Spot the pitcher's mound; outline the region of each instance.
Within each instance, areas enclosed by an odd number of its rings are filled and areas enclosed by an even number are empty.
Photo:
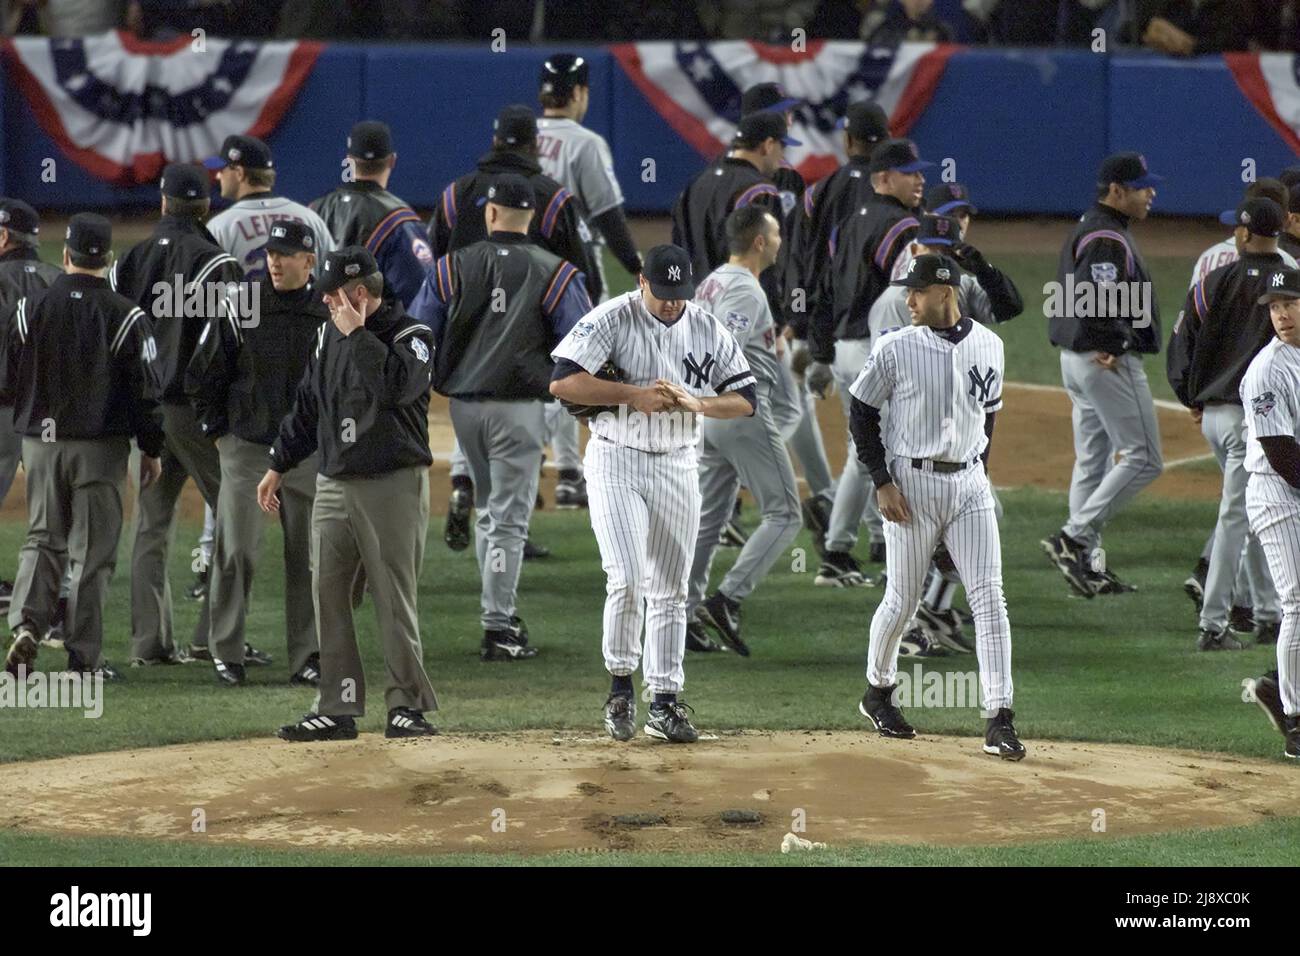
[[[296,745],[270,740],[207,743],[7,765],[0,779],[0,800],[9,810],[7,824],[21,829],[193,840],[195,819],[203,819],[208,839],[272,846],[334,847],[402,853],[640,850],[778,850],[784,833],[803,824],[802,836],[834,846],[883,842],[947,844],[1011,843],[1058,838],[1102,838],[1156,831],[1246,824],[1265,816],[1294,814],[1294,768],[1263,761],[1141,747],[1028,741],[1029,758],[1015,765],[984,754],[975,738],[930,737],[902,743],[854,732],[743,733],[679,747],[642,738],[623,745],[594,735],[527,733],[390,742],[371,734],[349,743]]]

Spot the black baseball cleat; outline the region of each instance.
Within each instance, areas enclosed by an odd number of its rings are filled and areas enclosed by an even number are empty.
[[[313,652],[301,668],[290,677],[290,685],[295,686],[302,686],[319,687],[321,677],[319,652]]]
[[[916,731],[904,718],[900,709],[892,703],[892,697],[897,685],[881,688],[870,685],[859,703],[858,710],[873,726],[881,736],[899,739],[912,739],[916,737]]]
[[[188,599],[194,601],[201,601],[206,600],[208,584],[208,572],[206,568],[196,574],[196,578],[186,590],[185,594]]]
[[[1228,629],[1237,634],[1250,635],[1256,631],[1256,623],[1253,608],[1242,606],[1234,606],[1230,609]]]
[[[631,696],[620,694],[611,694],[604,705],[604,726],[611,737],[618,741],[628,741],[634,736],[636,727],[636,704]]]
[[[464,551],[470,543],[470,514],[473,502],[472,486],[453,485],[448,505],[444,528],[444,541],[452,551]]]
[[[886,563],[886,546],[885,542],[873,542],[869,544],[868,559],[869,563]]]
[[[295,723],[281,726],[277,731],[277,737],[287,741],[304,742],[356,739],[358,734],[354,718],[350,716],[333,716],[309,713]]]
[[[687,713],[689,706],[679,701],[664,703],[652,703],[649,709],[649,713],[645,726],[645,735],[675,743],[695,743],[698,739],[698,732],[691,722]]]
[[[535,544],[530,538],[526,538],[523,550],[523,560],[528,560],[543,559],[549,557],[551,553],[550,549],[542,545]]]
[[[1111,570],[1085,570],[1085,576],[1095,595],[1111,595],[1137,592],[1138,588],[1134,585],[1121,581]]]
[[[538,653],[538,649],[527,644],[527,639],[513,629],[505,630],[489,630],[484,632],[480,655],[481,661],[489,662],[500,661],[512,661],[534,658]]]
[[[822,560],[826,554],[825,538],[829,525],[831,504],[826,498],[816,495],[803,500],[801,504],[802,524],[810,533],[815,551]]]
[[[190,654],[183,649],[175,649],[172,654],[151,658],[129,658],[128,667],[135,668],[158,666],[173,666],[191,663],[195,660]]]
[[[686,642],[685,647],[687,651],[703,653],[724,651],[726,648],[712,639],[704,623],[697,619],[688,621],[686,632]]]
[[[746,657],[750,656],[750,650],[742,639],[740,632],[740,603],[731,600],[719,591],[705,601],[698,610],[700,619],[713,628],[722,639],[723,643],[740,655]]]
[[[206,646],[192,645],[184,655],[190,660],[210,663],[214,662],[210,649]]]
[[[1026,748],[1019,739],[1013,724],[1014,712],[1007,708],[1001,708],[995,717],[987,719],[985,739],[983,751],[988,754],[998,756],[1005,760],[1018,761],[1026,757]]]
[[[730,548],[743,548],[748,539],[748,535],[734,518],[724,526],[720,536],[720,546]]]
[[[911,658],[933,658],[950,656],[952,652],[928,635],[925,629],[914,622],[905,632],[900,639],[899,648],[899,656]]]
[[[1096,595],[1088,576],[1091,571],[1088,554],[1083,545],[1061,532],[1058,532],[1039,542],[1051,562],[1065,578],[1070,587],[1081,596],[1090,599]]]
[[[1197,614],[1201,612],[1203,604],[1205,586],[1208,575],[1208,562],[1203,559],[1199,559],[1192,573],[1185,581],[1183,585],[1183,590],[1196,606]]]
[[[521,644],[528,645],[529,633],[528,628],[523,618],[519,614],[514,614],[510,616],[509,625],[509,629]]]
[[[1300,759],[1300,717],[1286,717],[1284,723],[1285,744],[1284,756],[1291,759]]]
[[[78,674],[84,678],[100,677],[106,682],[124,680],[124,675],[106,660],[101,661],[98,666],[90,667],[75,659],[70,657],[65,673],[72,674]]]
[[[1277,671],[1271,671],[1252,682],[1249,688],[1254,700],[1278,732],[1284,734],[1286,717],[1281,698],[1280,688],[1278,684]]]
[[[942,646],[958,653],[969,653],[975,650],[973,643],[963,630],[961,622],[956,612],[951,608],[943,610],[934,610],[922,603],[917,609],[916,620],[930,638]]]
[[[251,644],[246,644],[244,650],[244,666],[267,666],[273,663],[273,657],[266,653],[255,648]]]
[[[555,493],[555,505],[558,510],[573,510],[588,508],[588,495],[585,479],[579,475],[562,473],[557,483]]]
[[[822,564],[814,581],[814,585],[830,587],[850,587],[869,586],[872,582],[864,573],[854,556],[847,552],[828,551],[825,555]]]
[[[245,665],[234,663],[228,663],[217,660],[214,664],[214,669],[217,680],[221,685],[229,687],[237,687],[246,684]]]
[[[438,734],[438,730],[426,720],[422,712],[409,707],[397,707],[389,710],[385,728],[385,738],[406,738],[434,736]]]
[[[1210,629],[1202,628],[1198,633],[1197,651],[1242,650],[1244,645],[1238,641],[1227,631],[1215,631]]]
[[[26,672],[30,673],[39,653],[39,643],[34,629],[29,624],[20,624],[13,633],[12,640],[5,659],[5,671],[14,676],[18,676],[19,668],[23,668]]]

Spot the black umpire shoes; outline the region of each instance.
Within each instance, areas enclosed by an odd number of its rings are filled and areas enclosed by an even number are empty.
[[[740,605],[719,591],[705,601],[700,607],[698,612],[701,620],[713,628],[722,639],[725,644],[741,656],[750,657],[750,650],[742,639],[740,632]]]
[[[1216,631],[1204,628],[1199,631],[1197,643],[1197,651],[1242,650],[1244,645],[1238,641],[1227,631]]]
[[[1282,704],[1277,671],[1273,670],[1253,681],[1249,688],[1256,703],[1264,713],[1275,730],[1285,735],[1286,716]]]
[[[538,649],[529,645],[526,632],[511,628],[506,630],[488,630],[484,632],[479,659],[486,662],[523,660],[536,657]]]
[[[473,502],[472,485],[453,485],[444,526],[444,541],[452,551],[461,551],[467,548],[470,541],[469,524],[470,514]]]
[[[350,716],[333,716],[309,713],[295,723],[282,726],[277,730],[277,736],[282,739],[294,742],[305,742],[356,739],[358,734],[354,718]]]
[[[13,632],[12,639],[5,661],[5,670],[13,676],[17,676],[20,667],[30,672],[39,652],[39,643],[34,629],[26,624],[22,624]]]
[[[634,699],[630,696],[622,694],[611,694],[604,705],[604,725],[607,731],[614,740],[623,741],[629,740],[635,735],[636,707]]]
[[[701,653],[717,652],[726,650],[726,648],[712,639],[705,624],[697,618],[688,621],[686,632],[686,650]]]
[[[1088,576],[1091,571],[1088,552],[1082,543],[1071,538],[1062,531],[1058,532],[1040,541],[1041,546],[1051,562],[1065,578],[1070,587],[1080,596],[1091,599],[1096,595]]]
[[[881,688],[869,685],[858,707],[859,711],[883,737],[902,739],[911,739],[916,737],[916,731],[904,718],[900,710],[892,702],[892,697],[897,685]]]
[[[1007,708],[1001,708],[996,716],[986,721],[986,731],[983,751],[988,754],[998,756],[1004,760],[1018,761],[1026,757],[1026,749],[1019,739],[1013,724],[1014,712]]]
[[[385,738],[406,738],[435,736],[439,732],[425,718],[422,712],[412,708],[398,707],[389,710],[385,728]]]
[[[675,743],[695,743],[698,739],[698,732],[691,722],[687,713],[689,706],[679,701],[651,704],[645,730],[647,736]]]

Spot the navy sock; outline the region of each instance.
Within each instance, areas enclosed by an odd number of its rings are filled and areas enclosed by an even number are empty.
[[[615,695],[630,697],[634,695],[634,689],[632,679],[630,675],[613,675],[611,693]]]
[[[654,704],[673,704],[677,702],[677,693],[654,693]]]

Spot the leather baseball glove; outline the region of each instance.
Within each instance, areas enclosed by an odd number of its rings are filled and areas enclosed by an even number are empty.
[[[562,406],[572,415],[580,419],[589,419],[603,412],[617,412],[617,406],[603,405],[587,405],[574,403],[563,399],[559,399]],[[595,374],[596,378],[607,381],[622,383],[626,381],[626,372],[607,360]]]

